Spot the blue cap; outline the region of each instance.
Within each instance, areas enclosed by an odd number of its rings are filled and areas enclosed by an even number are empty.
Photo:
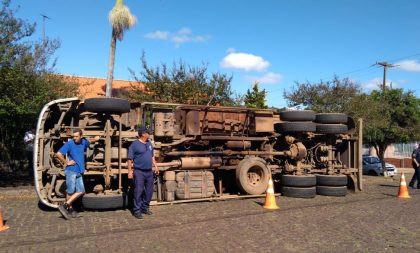
[[[144,126],[142,126],[138,128],[138,134],[140,135],[144,133],[149,133],[148,129]]]

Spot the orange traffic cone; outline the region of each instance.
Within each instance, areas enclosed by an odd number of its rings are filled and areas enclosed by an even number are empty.
[[[266,193],[266,198],[264,206],[264,208],[269,209],[279,209],[279,207],[277,206],[275,197],[274,192],[273,182],[270,176],[268,186]]]
[[[4,225],[3,218],[2,210],[0,207],[0,232],[9,229],[9,226],[8,225]]]
[[[400,198],[410,198],[408,191],[407,186],[405,179],[405,177],[403,171],[401,175],[400,186],[398,196]]]

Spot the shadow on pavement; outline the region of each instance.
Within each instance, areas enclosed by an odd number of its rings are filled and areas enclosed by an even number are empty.
[[[397,188],[400,186],[394,185],[380,184],[379,186],[386,187]]]

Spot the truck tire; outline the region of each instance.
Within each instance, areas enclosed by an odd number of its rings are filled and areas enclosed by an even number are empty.
[[[331,124],[346,124],[348,120],[348,116],[346,114],[340,113],[318,113],[317,115],[316,113],[316,117],[315,121],[318,123]]]
[[[324,134],[342,134],[347,132],[348,130],[348,129],[347,125],[341,124],[317,124],[316,127],[316,132]]]
[[[287,111],[284,111],[280,112],[280,119],[283,121],[314,121],[316,117],[315,116],[315,112],[310,110],[291,110]]]
[[[285,122],[277,123],[275,126],[276,131],[281,132],[315,132],[317,127],[315,123],[311,122],[301,122],[295,121],[297,122]]]
[[[262,194],[267,190],[270,173],[268,167],[264,164],[262,160],[253,158],[246,158],[239,163],[236,169],[236,178],[237,184],[241,191],[250,195],[258,195]]]
[[[306,188],[298,187],[292,187],[284,186],[281,188],[281,192],[283,196],[298,198],[314,198],[316,195],[316,187],[304,187]]]
[[[85,99],[84,103],[84,107],[86,111],[94,112],[107,113],[125,113],[130,111],[130,105],[129,101],[123,99],[115,98],[100,97],[96,98],[91,98]]]
[[[126,194],[112,194],[108,195],[100,194],[88,193],[90,194],[85,194],[82,199],[82,203],[84,208],[89,209],[103,210],[108,209],[116,209],[126,207],[128,204],[128,198]]]
[[[348,180],[347,176],[345,175],[316,175],[316,184],[319,186],[347,186]]]
[[[347,187],[345,186],[317,186],[316,188],[316,192],[318,195],[331,196],[341,197],[346,196],[347,192]]]
[[[282,186],[301,187],[311,187],[316,186],[316,176],[314,175],[304,175],[300,176],[294,175],[282,175],[281,182]]]

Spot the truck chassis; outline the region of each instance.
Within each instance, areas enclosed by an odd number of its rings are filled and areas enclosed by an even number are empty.
[[[36,191],[42,204],[55,208],[65,201],[65,186],[64,167],[54,155],[71,136],[73,128],[81,128],[85,137],[101,136],[100,141],[91,145],[86,154],[86,170],[84,177],[86,192],[83,201],[84,208],[99,209],[118,208],[129,205],[130,181],[127,177],[127,161],[128,147],[137,137],[137,126],[142,125],[148,126],[152,131],[151,139],[154,146],[154,153],[160,172],[155,181],[155,190],[152,205],[172,203],[261,196],[267,188],[269,177],[273,178],[284,195],[294,197],[314,197],[315,191],[319,194],[325,193],[337,196],[345,195],[347,189],[362,190],[361,156],[362,120],[357,122],[343,114],[316,114],[311,111],[289,111],[263,110],[251,108],[172,104],[168,103],[132,103],[118,98],[92,98],[83,100],[78,98],[66,98],[52,101],[43,107],[38,119],[34,155],[34,170]]]

